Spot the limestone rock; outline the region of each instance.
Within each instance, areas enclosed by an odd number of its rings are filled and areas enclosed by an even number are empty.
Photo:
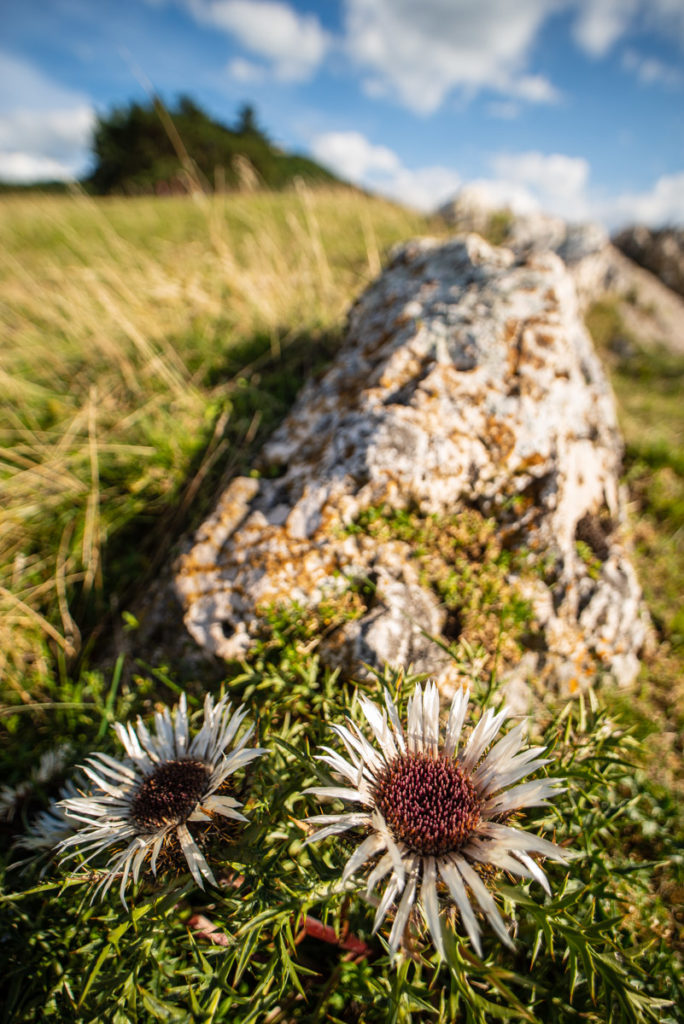
[[[614,261],[607,233],[601,225],[593,222],[573,223],[537,210],[496,207],[486,192],[474,186],[466,186],[449,202],[443,205],[438,212],[447,223],[460,231],[475,231],[487,237],[493,233],[501,236],[501,241],[519,257],[528,257],[535,253],[553,251],[565,262],[573,277],[580,297],[580,304],[584,308],[606,291],[614,291],[615,283]]]
[[[355,594],[355,613],[320,635],[321,656],[357,675],[365,664],[400,663],[433,674],[447,690],[453,681],[454,663],[432,637],[454,643],[462,633],[446,598],[430,581],[430,552],[420,551],[411,536],[391,529],[400,512],[426,524],[443,573],[450,570],[453,593],[493,567],[532,609],[527,632],[504,656],[502,667],[512,682],[554,686],[568,692],[607,673],[623,684],[634,678],[648,629],[635,576],[622,544],[622,512],[618,481],[621,451],[612,394],[579,316],[575,285],[561,259],[554,253],[493,248],[476,234],[441,243],[430,239],[411,242],[396,251],[390,265],[352,309],[347,339],[326,375],[306,384],[294,408],[262,452],[260,477],[234,479],[179,564],[176,582],[187,628],[198,643],[227,659],[243,656],[261,627],[265,608],[294,602],[313,611]],[[462,522],[481,522],[484,539],[445,549],[445,537]],[[389,524],[379,532],[359,526],[375,517]],[[485,556],[467,563],[478,543]],[[511,548],[510,570],[500,550]],[[496,646],[496,634],[484,646]]]
[[[617,301],[620,314],[629,331],[646,346],[664,346],[675,352],[684,352],[684,243],[684,230],[669,229],[655,232],[643,227],[628,229],[616,236],[611,244],[603,227],[593,222],[573,223],[530,208],[520,203],[505,207],[497,206],[488,190],[470,184],[461,189],[454,199],[443,205],[438,212],[445,221],[459,231],[474,231],[490,238],[493,234],[520,258],[551,250],[563,259],[575,283],[583,313],[596,301]]]

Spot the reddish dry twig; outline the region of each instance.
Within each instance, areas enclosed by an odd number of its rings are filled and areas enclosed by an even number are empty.
[[[297,933],[295,941],[298,945],[306,936],[336,946],[350,954],[349,958],[362,959],[371,956],[373,952],[372,948],[362,940],[353,935],[349,935],[346,930],[339,936],[332,927],[324,924],[319,920],[309,915],[305,915],[296,922]],[[230,943],[229,937],[223,932],[208,918],[201,914],[194,914],[187,920],[187,925],[194,933],[197,938],[202,939],[226,948]]]
[[[189,918],[187,923],[189,928],[193,930],[197,938],[204,939],[220,946],[227,947],[230,943],[229,937],[223,932],[208,918],[201,914],[195,914]]]
[[[349,935],[346,929],[338,936],[333,927],[324,924],[316,918],[306,915],[299,919],[297,923],[299,930],[295,940],[298,944],[306,936],[334,945],[349,952],[360,959],[371,956],[373,952],[372,947],[354,935]]]

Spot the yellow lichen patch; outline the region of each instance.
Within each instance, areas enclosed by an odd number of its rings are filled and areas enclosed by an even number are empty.
[[[507,461],[515,448],[516,440],[516,435],[513,429],[503,420],[493,416],[488,416],[486,420],[487,439],[487,443],[490,450],[494,449],[497,461],[502,462]]]

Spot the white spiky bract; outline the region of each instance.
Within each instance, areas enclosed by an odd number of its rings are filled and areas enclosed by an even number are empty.
[[[354,722],[331,726],[345,747],[348,759],[328,746],[320,757],[346,784],[311,788],[305,791],[322,799],[357,802],[363,809],[355,812],[313,815],[307,822],[321,827],[306,841],[310,843],[361,826],[368,833],[346,862],[341,879],[344,884],[371,858],[380,857],[367,878],[367,898],[380,881],[389,878],[377,907],[373,931],[377,931],[392,904],[400,897],[388,943],[396,953],[415,902],[419,903],[437,951],[444,957],[444,944],[439,915],[439,896],[447,892],[457,907],[463,926],[481,957],[480,927],[470,899],[478,906],[502,942],[512,947],[512,941],[491,894],[475,866],[485,864],[540,883],[549,894],[549,883],[535,855],[565,863],[573,855],[545,839],[504,823],[510,814],[528,807],[548,805],[548,799],[562,791],[559,780],[546,778],[520,783],[522,779],[550,761],[540,757],[545,747],[523,748],[524,723],[518,724],[489,749],[507,716],[507,710],[485,710],[463,747],[460,742],[469,699],[469,690],[458,690],[452,701],[441,752],[439,746],[439,696],[435,683],[428,682],[423,691],[419,683],[408,703],[406,733],[402,727],[394,702],[385,690],[386,711],[362,695],[360,705],[376,742],[372,744]],[[394,762],[409,758],[452,761],[468,779],[479,805],[478,822],[456,847],[438,855],[429,855],[410,848],[393,834],[378,807],[377,790]]]
[[[121,871],[120,897],[126,907],[125,890],[130,875],[137,882],[144,863],[149,857],[151,871],[155,876],[158,857],[166,843],[177,840],[196,883],[202,887],[204,878],[216,885],[213,873],[191,834],[188,823],[210,822],[215,814],[239,821],[249,820],[236,809],[242,805],[234,798],[217,792],[233,773],[268,751],[245,746],[254,730],[251,725],[227,753],[248,711],[242,706],[232,714],[226,696],[215,705],[210,694],[205,697],[203,725],[191,740],[186,695],[182,694],[178,704],[171,713],[167,707],[155,713],[152,732],[139,717],[136,725],[115,723],[114,728],[127,756],[121,761],[101,752],[88,758],[83,770],[94,785],[93,791],[87,796],[64,799],[59,805],[72,821],[82,823],[78,830],[59,844],[59,850],[68,857],[77,853],[86,854],[83,865],[111,846],[118,848],[107,863],[104,876],[96,890],[104,895]],[[133,815],[134,802],[142,786],[165,764],[185,761],[201,763],[207,771],[206,785],[191,811],[180,820],[169,820],[154,829],[144,829]]]

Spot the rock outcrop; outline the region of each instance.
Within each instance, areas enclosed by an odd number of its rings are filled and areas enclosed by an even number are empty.
[[[668,287],[684,297],[684,228],[668,228],[653,230],[643,226],[634,226],[623,230],[613,238],[613,244],[630,259],[654,274]]]
[[[285,605],[319,624],[319,649],[324,659],[358,675],[366,663],[398,662],[433,674],[447,690],[458,668],[444,649],[463,640],[482,647],[511,681],[572,691],[608,673],[623,684],[633,680],[648,629],[634,572],[625,554],[618,476],[621,453],[612,394],[580,318],[575,283],[555,253],[494,248],[474,234],[444,243],[426,239],[406,244],[352,309],[347,339],[326,375],[307,384],[293,410],[262,451],[259,476],[234,479],[180,561],[175,581],[187,628],[198,643],[224,659],[242,657],[262,628],[268,609]]]
[[[493,206],[485,193],[475,186],[466,186],[449,202],[443,205],[438,212],[444,221],[456,230],[463,232],[475,231],[487,238],[493,237],[521,257],[529,257],[536,253],[553,251],[564,261],[574,280],[583,309],[604,293],[618,290],[624,284],[622,271],[614,262],[615,251],[610,245],[607,233],[601,225],[593,222],[574,223],[540,211],[519,211]]]
[[[456,197],[441,207],[438,213],[447,224],[461,232],[474,231],[509,248],[520,258],[552,250],[563,260],[575,283],[582,312],[586,313],[595,302],[614,302],[628,332],[646,346],[661,346],[678,353],[684,352],[684,301],[676,289],[684,285],[684,231],[666,230],[656,232],[640,227],[621,232],[611,243],[603,227],[593,222],[573,223],[537,210],[504,208],[494,205],[486,190],[473,184],[460,190]]]

